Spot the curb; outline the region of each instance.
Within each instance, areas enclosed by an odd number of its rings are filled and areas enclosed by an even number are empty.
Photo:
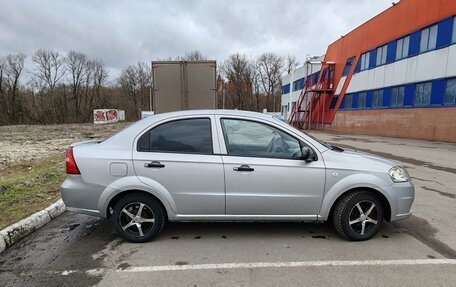
[[[0,231],[0,253],[1,253],[14,244],[26,236],[44,225],[61,214],[65,211],[65,206],[61,198],[56,202],[43,210],[37,212],[13,224],[8,226]]]

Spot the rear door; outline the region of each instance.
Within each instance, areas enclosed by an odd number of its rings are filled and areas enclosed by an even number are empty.
[[[217,122],[220,126],[220,135],[224,140],[226,151],[222,151],[224,164],[226,188],[226,213],[236,215],[291,215],[308,216],[313,219],[319,211],[323,197],[325,180],[325,167],[321,157],[315,161],[307,162],[301,159],[301,146],[307,144],[270,123],[243,118],[225,117],[217,116]]]
[[[156,124],[139,136],[135,142],[133,153],[134,168],[139,178],[146,184],[152,185],[157,183],[165,188],[170,194],[174,202],[175,208],[174,213],[182,215],[215,214],[225,214],[225,199],[224,174],[222,161],[218,151],[218,141],[214,142],[212,135],[215,135],[214,116],[207,116],[187,117],[170,120]]]

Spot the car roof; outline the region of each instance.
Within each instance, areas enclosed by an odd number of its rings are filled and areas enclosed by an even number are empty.
[[[217,109],[201,109],[199,110],[186,110],[178,111],[163,113],[155,115],[155,116],[159,116],[164,118],[175,117],[173,116],[204,115],[229,115],[246,116],[250,116],[264,118],[271,118],[272,116],[271,115],[262,113],[242,110]]]

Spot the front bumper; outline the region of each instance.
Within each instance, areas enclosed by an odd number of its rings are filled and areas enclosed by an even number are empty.
[[[391,208],[391,221],[395,221],[407,218],[412,214],[412,205],[414,201],[415,197],[415,189],[413,183],[410,181],[403,183],[395,183],[390,186],[386,188],[388,193],[390,197],[389,199]]]

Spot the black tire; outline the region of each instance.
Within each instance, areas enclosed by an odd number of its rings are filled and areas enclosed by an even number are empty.
[[[367,191],[354,191],[345,195],[340,199],[335,207],[333,215],[333,223],[337,232],[346,239],[353,241],[358,241],[367,240],[373,237],[379,230],[383,221],[383,207],[381,202],[375,194]],[[362,209],[364,213],[360,213]]]
[[[120,235],[126,240],[133,243],[141,243],[149,241],[159,234],[163,228],[165,223],[165,213],[159,202],[151,196],[143,194],[130,194],[120,199],[116,204],[111,218],[115,229],[119,235]],[[140,216],[138,217],[141,206],[142,208]]]

